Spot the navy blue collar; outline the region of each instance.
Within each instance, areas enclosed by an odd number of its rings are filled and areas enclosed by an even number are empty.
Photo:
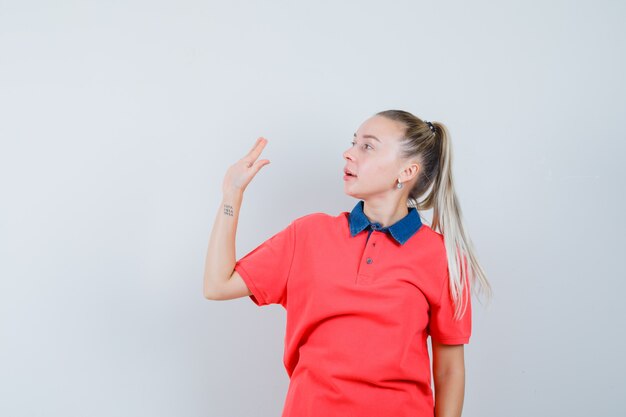
[[[418,231],[422,224],[419,214],[415,207],[408,207],[409,211],[407,215],[392,225],[383,228],[381,224],[377,222],[371,222],[363,211],[364,201],[360,200],[354,207],[349,216],[349,223],[351,235],[353,237],[370,226],[372,230],[377,230],[390,233],[393,238],[401,244],[403,244]]]

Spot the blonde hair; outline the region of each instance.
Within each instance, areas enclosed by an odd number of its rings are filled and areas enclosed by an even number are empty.
[[[416,159],[420,168],[418,177],[408,196],[407,206],[414,207],[419,211],[433,208],[433,219],[430,227],[443,235],[447,256],[451,295],[455,306],[455,318],[460,319],[465,313],[467,305],[466,298],[472,295],[465,290],[467,285],[476,292],[476,283],[479,283],[481,292],[485,292],[490,300],[493,293],[485,273],[477,259],[473,244],[465,228],[461,208],[454,187],[452,171],[452,149],[449,132],[445,125],[439,122],[430,122],[435,131],[432,131],[428,123],[408,112],[400,110],[385,110],[375,114],[401,123],[406,128],[405,134],[400,143],[400,157],[404,159]],[[421,195],[427,195],[422,201],[417,201]]]

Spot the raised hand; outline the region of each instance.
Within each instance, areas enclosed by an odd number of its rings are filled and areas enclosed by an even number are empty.
[[[252,179],[263,166],[271,162],[267,159],[257,160],[268,141],[264,137],[259,137],[252,148],[245,156],[229,167],[225,175],[223,183],[223,193],[239,192],[243,193]]]

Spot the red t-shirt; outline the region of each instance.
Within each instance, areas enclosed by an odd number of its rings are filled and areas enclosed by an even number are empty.
[[[280,304],[287,310],[284,356],[283,360],[290,382],[281,417],[385,417],[434,416],[434,406],[427,336],[446,344],[468,344],[471,333],[471,299],[467,283],[465,296],[468,304],[464,317],[456,322],[450,293],[447,262],[443,236],[424,224],[402,245],[385,231],[371,230],[351,235],[348,211],[335,216],[322,213],[312,213],[298,218],[237,261],[235,267],[252,292],[251,298],[257,305]]]

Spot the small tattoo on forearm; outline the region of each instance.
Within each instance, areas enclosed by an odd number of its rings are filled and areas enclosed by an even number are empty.
[[[235,215],[233,213],[234,211],[232,206],[227,204],[224,204],[224,214],[229,215],[227,216],[231,216]]]

